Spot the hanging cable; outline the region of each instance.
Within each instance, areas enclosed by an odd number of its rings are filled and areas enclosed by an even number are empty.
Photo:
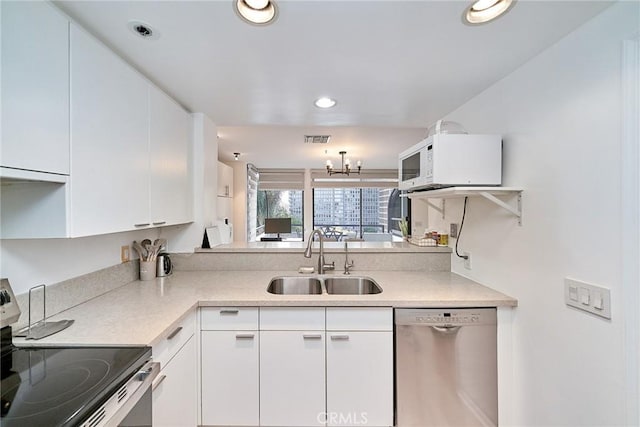
[[[463,230],[464,222],[466,214],[467,203],[468,197],[465,197],[464,200],[463,213],[460,227],[456,241],[455,248],[455,253],[459,258],[468,259],[468,255],[460,255],[458,252],[458,244],[461,238],[462,230]]]

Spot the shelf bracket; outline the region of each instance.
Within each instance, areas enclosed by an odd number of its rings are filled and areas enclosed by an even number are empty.
[[[441,213],[443,221],[445,218],[445,199],[441,199],[441,206],[438,206],[430,201],[429,199],[419,199],[425,202],[428,206],[440,213]]]
[[[480,192],[479,194],[486,199],[501,207],[517,217],[519,226],[522,226],[522,199],[521,192],[517,192],[517,199],[515,208],[493,195],[488,192]]]

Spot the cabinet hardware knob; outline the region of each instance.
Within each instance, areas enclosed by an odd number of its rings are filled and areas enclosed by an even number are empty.
[[[167,338],[167,340],[171,340],[172,339],[184,328],[181,327],[179,327],[173,331]]]
[[[349,340],[349,335],[332,335],[331,338],[331,340],[335,341],[342,340]]]
[[[156,383],[152,385],[152,391],[153,391],[166,379],[166,375],[161,375],[158,379]]]
[[[322,335],[320,334],[312,334],[314,335],[308,334],[304,334],[303,337],[303,339],[308,340],[315,340],[322,339]]]
[[[153,222],[153,225],[161,225],[166,224],[166,221],[161,221],[157,222]]]
[[[150,223],[137,223],[139,224],[134,224],[134,227],[146,227],[150,225]]]
[[[220,310],[220,314],[223,315],[237,315],[239,312],[239,310],[235,309],[236,310],[233,309],[229,310]]]
[[[236,334],[236,339],[246,339],[250,340],[254,339],[255,334]]]

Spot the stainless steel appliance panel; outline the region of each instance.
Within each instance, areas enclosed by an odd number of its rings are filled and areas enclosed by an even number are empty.
[[[396,339],[396,423],[397,427],[462,426],[498,426],[497,377],[497,333],[496,310],[492,308],[476,309],[395,309]]]

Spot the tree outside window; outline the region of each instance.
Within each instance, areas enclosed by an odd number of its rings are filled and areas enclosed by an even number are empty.
[[[286,240],[302,240],[303,236],[303,190],[259,190],[257,196],[257,209],[256,226],[257,230],[256,234],[258,238],[264,234],[264,228],[265,218],[291,218],[292,226],[292,233],[280,235]]]

